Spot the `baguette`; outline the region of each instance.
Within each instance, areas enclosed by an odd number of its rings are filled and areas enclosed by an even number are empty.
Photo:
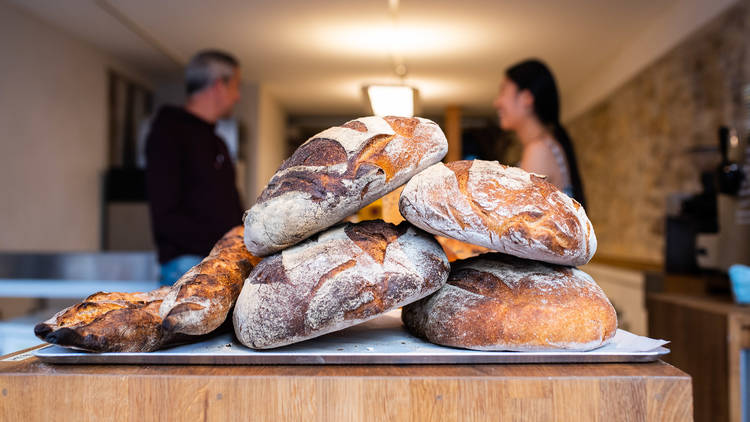
[[[88,297],[80,303],[62,310],[49,319],[35,326],[35,334],[44,341],[66,347],[93,352],[150,352],[166,346],[197,340],[221,326],[231,309],[239,293],[243,281],[258,259],[244,249],[242,226],[238,226],[229,232],[216,244],[208,257],[181,277],[173,286],[165,286],[147,293],[98,292]]]
[[[163,298],[169,290],[168,285],[147,293],[98,292],[86,298],[80,303],[62,310],[46,321],[36,325],[34,331],[36,336],[46,342],[79,350],[95,352],[147,352],[159,349],[165,341],[158,310]]]
[[[207,257],[177,280],[163,300],[159,308],[159,314],[163,319],[163,328],[167,334],[172,336],[185,335],[196,336],[206,334],[215,330],[226,320],[242,288],[243,283],[253,267],[261,260],[248,252],[244,245],[243,226],[237,226],[224,235],[216,244]]]

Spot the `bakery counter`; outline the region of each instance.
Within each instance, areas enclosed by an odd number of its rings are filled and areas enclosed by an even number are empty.
[[[690,376],[664,362],[628,364],[422,365],[217,366],[53,365],[42,363],[27,351],[0,357],[0,420],[318,420],[322,421],[343,420],[592,420],[675,421],[692,420],[692,389]]]

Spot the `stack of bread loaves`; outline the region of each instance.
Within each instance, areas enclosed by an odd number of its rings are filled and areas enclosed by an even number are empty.
[[[601,346],[613,337],[617,324],[615,311],[603,292],[590,276],[574,267],[587,263],[596,251],[596,240],[592,226],[582,207],[540,176],[494,162],[476,160],[435,164],[411,179],[402,192],[399,207],[405,219],[428,232],[501,252],[453,262],[448,283],[433,295],[404,307],[402,317],[407,328],[416,335],[438,344],[480,350],[512,350],[523,351],[556,349],[587,350]]]
[[[366,117],[326,130],[307,141],[282,164],[245,217],[245,242],[250,253],[267,257],[252,270],[237,301],[233,316],[235,333],[242,343],[257,350],[290,344],[354,325],[404,305],[403,320],[411,332],[438,344],[484,350],[592,349],[611,339],[616,329],[615,312],[605,295],[589,276],[573,267],[588,262],[596,250],[596,237],[582,207],[539,176],[496,163],[477,160],[438,164],[447,152],[447,141],[436,123],[420,118]],[[378,220],[330,227],[375,200],[405,184],[400,200],[400,211],[407,221],[397,226]],[[453,244],[468,246],[467,250],[502,252],[455,262],[451,273],[448,258],[439,243],[426,232],[441,236],[443,247]]]
[[[245,213],[245,243],[249,252],[265,258],[250,272],[237,301],[233,315],[234,329],[238,339],[246,346],[258,349],[273,348],[301,341],[354,325],[420,299],[440,289],[446,282],[450,268],[446,255],[432,236],[406,222],[396,225],[377,220],[334,225],[370,203],[404,184],[419,172],[441,160],[447,152],[447,140],[438,125],[424,118],[365,117],[329,129],[311,138],[294,152],[275,173],[253,207]]]
[[[364,117],[327,130],[306,141],[280,167],[244,218],[244,227],[235,227],[219,241],[209,255],[173,285],[146,293],[98,293],[38,324],[34,332],[45,341],[94,352],[149,351],[198,339],[228,325],[230,310],[236,337],[249,348],[262,349],[283,346],[352,326],[402,306],[405,326],[415,334],[441,345],[484,350],[592,349],[613,337],[617,322],[613,307],[591,277],[573,267],[587,263],[596,251],[596,239],[590,222],[581,206],[539,176],[493,162],[477,161],[438,162],[447,154],[447,140],[437,124],[423,118]],[[338,224],[342,219],[405,184],[398,207],[406,220],[397,226],[380,220]],[[430,233],[438,235],[444,248],[461,248],[453,257],[492,250],[500,253],[453,261],[453,270],[442,247]]]

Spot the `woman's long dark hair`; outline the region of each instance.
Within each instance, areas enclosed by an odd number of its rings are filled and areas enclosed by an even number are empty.
[[[559,96],[555,80],[549,68],[542,61],[531,59],[519,63],[506,70],[506,77],[517,85],[519,91],[528,90],[534,98],[533,108],[537,118],[550,129],[556,141],[562,146],[569,169],[569,173],[573,191],[573,196],[585,209],[585,197],[582,183],[572,142],[566,131],[559,121]]]

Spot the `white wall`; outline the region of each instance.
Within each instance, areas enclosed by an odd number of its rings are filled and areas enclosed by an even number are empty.
[[[245,159],[247,166],[245,170],[245,190],[243,194],[247,207],[251,206],[286,156],[286,146],[287,114],[281,105],[265,87],[259,84],[247,82],[243,84],[241,102],[236,106],[235,114],[242,123],[248,138]]]
[[[237,167],[239,181],[238,186],[242,186],[241,195],[246,208],[253,204],[257,196],[255,189],[255,185],[256,175],[254,169],[257,168],[257,159],[256,154],[258,118],[258,107],[259,89],[258,84],[249,82],[243,82],[241,90],[241,98],[235,109],[234,113],[242,125],[242,134],[245,138],[246,145],[244,151],[244,167]]]
[[[100,182],[102,172],[106,166],[107,142],[107,68],[113,68],[149,86],[150,82],[143,77],[125,69],[110,58],[86,44],[0,1],[0,75],[0,205],[0,251],[26,251],[37,250],[70,251],[97,250],[99,246],[100,218]]]
[[[286,121],[287,117],[285,112],[279,103],[268,91],[265,87],[261,85],[259,93],[259,105],[258,114],[257,141],[255,155],[263,159],[257,160],[257,166],[254,170],[255,176],[253,201],[266,185],[286,157]]]

